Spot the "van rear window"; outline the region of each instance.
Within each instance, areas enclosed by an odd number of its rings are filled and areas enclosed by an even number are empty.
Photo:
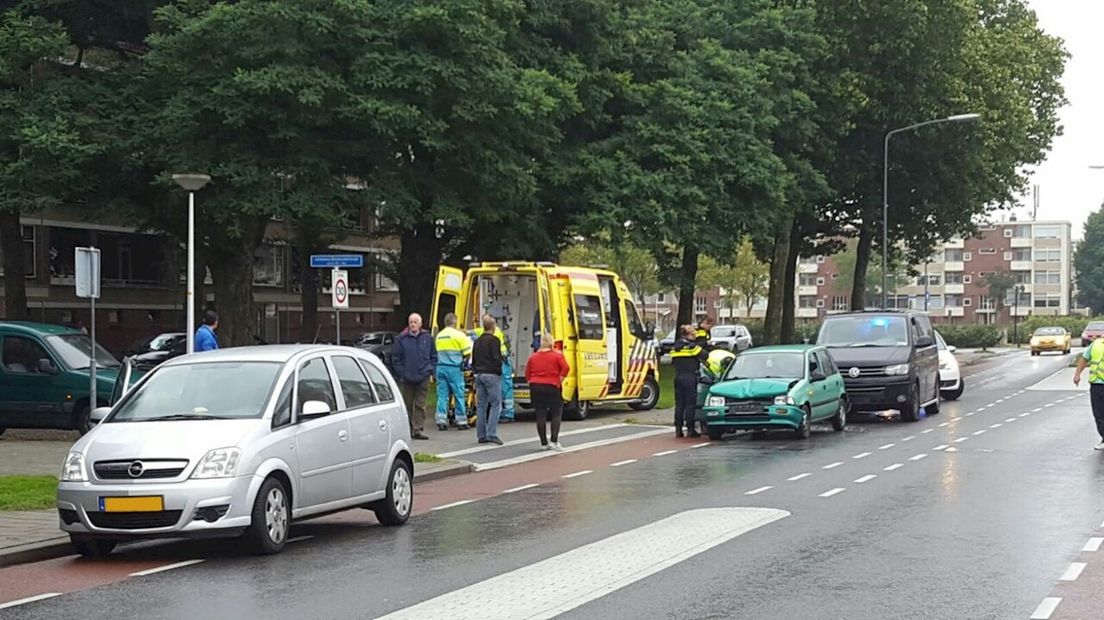
[[[602,340],[604,336],[604,323],[602,319],[601,302],[599,296],[583,295],[574,295],[577,314],[576,320],[579,338],[585,340]]]

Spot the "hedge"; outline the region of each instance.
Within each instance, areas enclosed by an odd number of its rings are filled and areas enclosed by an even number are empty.
[[[963,348],[979,348],[983,349],[996,346],[1001,343],[1003,334],[997,327],[989,325],[944,325],[936,327],[948,345]]]
[[[1020,322],[1014,331],[1011,325],[1006,327],[1008,343],[1014,343],[1018,340],[1020,344],[1028,342],[1035,330],[1041,327],[1062,327],[1069,331],[1074,339],[1079,339],[1087,324],[1091,321],[1104,321],[1104,317],[1088,318],[1080,316],[1031,316]]]

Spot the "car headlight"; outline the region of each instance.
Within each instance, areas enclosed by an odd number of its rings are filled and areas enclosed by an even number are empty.
[[[787,395],[780,395],[775,397],[774,402],[775,405],[792,405],[796,403],[793,398]]]
[[[885,368],[885,374],[890,376],[901,375],[907,375],[909,372],[909,364],[901,364],[889,366]]]
[[[69,452],[64,462],[61,477],[61,481],[66,482],[83,482],[87,481],[87,477],[85,465],[85,459],[83,454],[79,452]]]
[[[725,398],[721,396],[709,396],[707,400],[707,406],[712,407],[721,407],[725,405]]]
[[[222,448],[209,451],[199,462],[191,478],[196,479],[225,478],[235,476],[237,467],[241,456],[241,450],[237,448]]]
[[[1030,344],[1033,345],[1037,345],[1040,343],[1040,339],[1034,337],[1030,339]]]

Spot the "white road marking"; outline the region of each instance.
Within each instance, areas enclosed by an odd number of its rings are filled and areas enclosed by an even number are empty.
[[[538,487],[540,485],[537,483],[532,483],[508,489],[503,491],[503,493],[514,493],[529,489]]]
[[[819,495],[819,497],[825,498],[833,496],[844,491],[846,488],[834,488]]]
[[[931,449],[934,451],[939,451],[944,450],[949,446],[946,444],[941,444]]]
[[[1082,551],[1087,552],[1096,552],[1100,549],[1102,544],[1104,544],[1104,538],[1098,537],[1091,537],[1086,543],[1082,549]]]
[[[948,448],[944,451],[949,453],[953,452],[958,452],[958,450],[957,449],[953,447],[950,447]]]
[[[944,423],[940,423],[938,426],[942,428],[942,427],[946,427],[950,425],[950,422],[942,422]]]
[[[1080,562],[1072,562],[1060,578],[1060,581],[1076,581],[1079,577],[1087,565],[1086,563]]]
[[[977,436],[983,434],[987,432],[985,429],[981,429],[971,433],[975,436]]]
[[[878,476],[874,474],[869,474],[856,479],[852,482],[857,483],[864,483],[873,479]]]
[[[1041,600],[1036,610],[1032,611],[1030,620],[1050,620],[1050,617],[1054,610],[1058,608],[1058,603],[1062,602],[1062,597],[1048,597]]]
[[[637,462],[637,459],[627,459],[622,461],[617,462],[610,465],[612,467],[619,467]]]
[[[1005,423],[1011,423],[1016,421],[1018,419],[1014,417],[1013,417],[1005,420]]]
[[[593,470],[583,470],[581,471],[561,476],[562,478],[567,479],[575,478],[593,473]]]
[[[935,429],[930,428],[928,429],[924,429],[926,430],[922,431],[922,434],[927,434],[933,432],[934,432]]]
[[[900,441],[905,442],[910,441],[914,439],[916,437],[914,436],[909,436],[904,438]]]
[[[961,437],[954,440],[953,439],[953,443],[959,443],[967,441],[970,438],[966,437]]]
[[[713,442],[706,442],[697,444],[691,446],[692,449],[696,449],[711,446]]]
[[[952,422],[956,422],[962,418],[958,417],[953,417],[949,420]]]
[[[964,415],[967,417],[973,416],[973,415],[977,412],[971,412]]]
[[[476,500],[472,499],[469,499],[467,500],[463,500],[439,506],[429,509],[432,511],[437,511],[472,503]]]
[[[873,453],[868,452],[864,452],[856,455],[851,458],[856,459],[861,459],[869,456]]]
[[[1045,405],[1044,408],[1050,408],[1054,406],[1054,403],[1049,403]]]
[[[658,452],[653,454],[652,456],[656,457],[660,457],[665,456],[676,453],[678,452],[677,448],[676,450],[670,450]]]
[[[889,443],[879,447],[878,450],[885,450],[893,447],[897,444],[893,443]]]
[[[812,474],[808,473],[803,473],[791,477],[786,480],[791,481],[797,481],[805,478],[810,476]]]
[[[1042,411],[1043,408],[1041,407],[1039,407],[1034,409],[1033,408],[1032,412],[1038,412]]]
[[[1026,412],[1019,414],[1019,416],[1017,417],[1022,418],[1027,417],[1031,415],[1031,412]]]
[[[914,461],[918,461],[928,457],[928,454],[924,453],[922,453],[913,456],[909,458],[909,460]]]
[[[884,471],[893,471],[902,467],[903,467],[903,464],[899,463],[897,463],[884,468]]]
[[[823,466],[822,469],[829,470],[842,465],[844,463],[840,462],[835,462],[828,465]]]
[[[132,573],[128,576],[133,577],[137,577],[146,576],[175,569],[189,566],[201,563],[205,561],[204,559],[194,559],[149,569]]]
[[[1002,398],[995,401],[997,405],[998,404],[1003,403],[1006,399],[1007,398]]]
[[[60,593],[45,593],[0,604],[0,609],[6,609],[30,603],[44,600],[62,595]]]
[[[543,620],[559,616],[761,527],[789,516],[788,512],[775,509],[749,508],[717,508],[690,510],[598,541],[448,593],[384,616],[384,620],[509,620],[520,618]]]
[[[994,429],[1002,427],[1004,425],[1001,423],[997,423],[990,425],[989,429]]]
[[[305,535],[297,537],[291,538],[286,541],[289,544],[299,542],[301,542],[315,538],[315,535]]]
[[[745,492],[745,495],[756,495],[760,493],[764,492],[773,488],[773,486],[765,486]]]

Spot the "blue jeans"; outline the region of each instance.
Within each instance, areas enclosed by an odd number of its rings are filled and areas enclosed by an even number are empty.
[[[475,380],[478,419],[477,424],[477,438],[482,439],[497,437],[497,426],[501,411],[502,379],[500,375],[490,374],[477,374]]]
[[[437,389],[437,402],[435,415],[437,424],[447,424],[447,418],[449,399],[450,394],[455,398],[455,411],[457,424],[467,425],[466,400],[463,372],[459,366],[438,365],[436,373]]]

